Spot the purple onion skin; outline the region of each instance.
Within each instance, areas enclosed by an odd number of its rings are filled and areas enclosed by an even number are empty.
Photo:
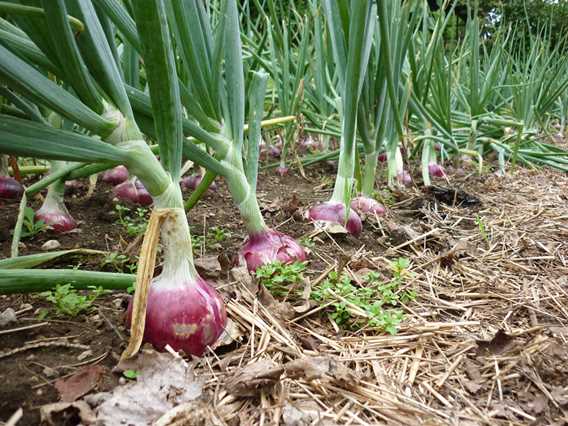
[[[439,165],[435,163],[430,163],[428,166],[428,170],[430,175],[434,177],[441,178],[445,176],[445,172],[443,168]]]
[[[386,210],[384,206],[380,203],[372,198],[363,196],[355,197],[351,202],[351,208],[360,214],[375,214],[381,216],[385,214]]]
[[[77,224],[73,217],[67,212],[59,210],[48,209],[43,206],[35,213],[35,219],[43,221],[47,226],[51,227],[54,232],[59,233],[67,232],[72,230],[76,228]]]
[[[275,169],[276,173],[280,176],[285,176],[289,174],[289,168],[287,167],[283,167],[281,166]]]
[[[140,181],[136,180],[135,183],[130,180],[117,185],[113,190],[115,196],[121,201],[131,204],[136,205],[147,206],[151,205],[153,201],[151,196]]]
[[[194,191],[199,185],[202,181],[203,177],[199,174],[195,174],[190,176],[187,176],[181,179],[180,184],[183,191],[189,190]],[[216,191],[218,188],[218,184],[214,181],[210,184],[209,189]]]
[[[197,277],[194,281],[163,287],[158,284],[150,286],[146,314],[146,320],[143,341],[152,344],[157,350],[163,351],[168,344],[176,351],[183,351],[187,354],[202,356],[209,346],[213,345],[222,333],[226,325],[227,317],[223,301],[221,297],[213,287],[201,277]],[[127,313],[127,325],[130,326],[133,302],[131,298]]]
[[[362,222],[360,217],[351,207],[346,225],[345,222],[345,207],[343,203],[333,202],[326,202],[312,207],[308,212],[308,218],[313,221],[323,221],[338,224],[345,227],[345,228],[351,235],[358,236],[362,230]]]
[[[397,179],[399,183],[405,186],[409,186],[412,182],[412,178],[408,172],[406,171],[402,171],[404,172],[400,172],[397,176]]]
[[[105,172],[104,173],[102,179],[105,182],[113,185],[117,185],[126,181],[129,177],[129,173],[126,167],[122,165],[118,166]]]
[[[182,190],[189,190],[194,191],[202,181],[202,176],[198,174],[194,174],[194,175],[187,176],[181,179],[180,184],[182,188]]]
[[[11,177],[7,176],[0,176],[0,199],[5,199],[16,200],[21,198],[24,192],[23,186],[15,179]]]
[[[387,156],[386,152],[383,152],[379,154],[378,157],[377,156],[379,162],[383,163],[387,161]]]
[[[281,154],[281,150],[279,147],[272,145],[269,149],[269,155],[273,158],[277,159],[280,158]]]
[[[249,236],[240,252],[246,263],[249,271],[254,271],[260,266],[277,261],[287,264],[297,261],[305,261],[307,257],[306,253],[300,244],[290,236],[274,230],[269,229]]]

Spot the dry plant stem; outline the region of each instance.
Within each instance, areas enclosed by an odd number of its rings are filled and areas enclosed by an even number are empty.
[[[144,334],[147,302],[149,287],[153,278],[161,226],[164,221],[170,213],[171,209],[153,209],[144,238],[140,254],[138,269],[136,279],[135,293],[133,303],[132,317],[129,342],[127,347],[121,355],[121,361],[127,360],[137,354],[141,346]]]

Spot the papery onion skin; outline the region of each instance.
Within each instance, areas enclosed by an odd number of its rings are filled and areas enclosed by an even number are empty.
[[[182,351],[189,355],[202,356],[209,346],[213,345],[218,339],[226,326],[227,316],[222,298],[216,290],[206,281],[199,276],[189,281],[177,283],[164,281],[164,277],[160,276],[155,279],[149,289],[143,341],[152,344],[158,351],[163,351],[168,344],[176,351]],[[130,325],[133,301],[131,299],[127,313],[127,324]]]
[[[444,167],[442,167],[436,163],[430,163],[428,166],[428,171],[431,176],[440,178],[445,176],[445,172],[443,168]]]
[[[289,168],[284,166],[279,166],[281,167],[276,168],[276,173],[280,176],[285,176],[289,174]]]
[[[77,224],[73,217],[70,215],[65,206],[57,205],[57,203],[52,203],[46,202],[35,214],[35,219],[43,221],[48,226],[56,233],[61,233],[70,231],[76,228]]]
[[[203,178],[200,174],[195,174],[193,175],[187,176],[181,179],[180,183],[182,190],[189,190],[194,191],[199,185],[202,182]],[[215,191],[219,188],[214,180],[210,185],[209,188]]]
[[[385,207],[380,203],[372,198],[364,196],[360,196],[355,198],[351,202],[351,208],[360,214],[369,214],[384,215],[386,211]]]
[[[138,180],[135,181],[129,180],[114,187],[113,192],[117,198],[121,201],[135,205],[148,206],[152,204],[153,200],[151,196],[142,183]]]
[[[241,256],[245,261],[249,271],[254,271],[260,266],[277,261],[287,264],[297,261],[305,261],[307,258],[307,254],[301,245],[293,238],[278,231],[270,229],[253,234],[250,234],[240,252]]]
[[[354,210],[350,208],[349,216],[345,224],[345,207],[343,203],[335,202],[328,202],[317,205],[310,208],[307,214],[308,218],[313,221],[320,221],[338,224],[344,227],[351,235],[358,236],[362,230],[362,222],[360,217]]]
[[[24,192],[23,186],[15,179],[11,177],[7,176],[0,176],[0,199],[7,199],[16,200],[21,198]]]
[[[102,180],[107,183],[114,185],[117,185],[126,181],[129,177],[129,173],[126,167],[122,165],[119,165],[112,169],[108,170],[103,173]]]
[[[405,186],[409,186],[412,182],[412,178],[408,172],[406,171],[401,171],[397,176],[397,181],[401,184]]]

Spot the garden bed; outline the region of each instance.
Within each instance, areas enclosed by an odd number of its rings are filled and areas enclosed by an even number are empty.
[[[188,214],[193,236],[211,235],[197,240],[196,263],[224,296],[234,338],[194,364],[194,375],[204,383],[201,400],[211,424],[352,424],[561,424],[568,419],[568,176],[555,172],[518,170],[502,178],[492,174],[451,177],[452,186],[464,190],[473,200],[468,207],[445,204],[438,195],[415,188],[400,193],[382,194],[390,204],[384,219],[369,218],[361,238],[320,233],[301,217],[304,208],[329,197],[328,171],[308,168],[305,179],[297,174],[280,178],[269,172],[260,175],[258,197],[268,224],[310,244],[310,259],[302,281],[290,294],[273,297],[231,266],[244,237],[243,226],[223,184],[215,196],[208,195]],[[113,372],[129,335],[122,322],[129,295],[117,292],[98,297],[89,313],[70,318],[56,316],[50,303],[36,295],[0,296],[0,313],[10,306],[17,311],[18,321],[0,328],[0,419],[5,421],[18,409],[23,407],[23,424],[38,424],[40,406],[60,400],[55,383],[88,366],[99,365],[90,391],[107,391],[126,379]],[[413,291],[415,299],[400,303],[404,316],[395,335],[383,332],[361,315],[355,327],[340,327],[328,317],[329,309],[301,297],[317,288],[334,271],[346,274],[357,287],[367,272],[377,271],[382,281],[392,280],[392,262],[402,258],[411,261],[399,291]],[[138,253],[140,238],[130,235],[111,201],[110,188],[100,184],[92,197],[84,200],[85,189],[68,198],[69,210],[81,223],[80,232],[54,236],[44,232],[22,242],[21,254],[37,253],[48,239],[58,239],[62,249],[81,247],[131,255]],[[104,256],[80,256],[57,261],[55,268],[80,264],[83,269],[112,271],[128,264],[104,263]],[[10,233],[17,213],[17,203],[0,206],[2,258],[9,255]],[[47,316],[38,320],[40,309],[51,309]],[[76,424],[72,416],[60,424]],[[217,227],[217,238],[207,230]]]

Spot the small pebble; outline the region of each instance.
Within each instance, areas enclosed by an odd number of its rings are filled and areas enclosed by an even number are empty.
[[[4,326],[17,321],[17,317],[15,312],[14,309],[10,308],[6,308],[3,312],[0,313],[0,326]]]
[[[57,249],[61,247],[61,243],[57,240],[50,240],[46,242],[41,246],[41,249],[45,251]]]

